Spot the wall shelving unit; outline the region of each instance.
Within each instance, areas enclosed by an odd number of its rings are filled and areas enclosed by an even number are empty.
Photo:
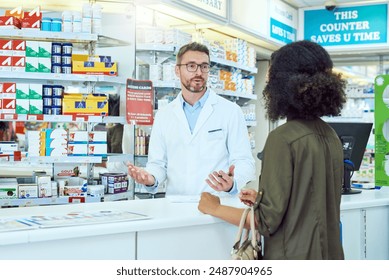
[[[10,72],[1,71],[0,76],[1,82],[14,82],[52,84],[59,83],[64,86],[87,87],[88,91],[94,92],[95,86],[113,86],[120,87],[125,85],[126,79],[121,77],[100,75],[69,74],[55,73],[19,72]],[[117,46],[125,45],[130,43],[95,34],[64,32],[55,32],[27,29],[0,29],[0,39],[12,39],[36,41],[59,42],[69,42],[75,45],[84,47],[90,54],[94,53],[94,48],[98,47]],[[113,162],[116,161],[133,161],[133,155],[109,155],[106,159],[99,156],[82,156],[78,157],[74,156],[52,157],[48,156],[23,158],[23,161],[18,161],[0,162],[0,166],[5,170],[3,176],[12,176],[12,170],[30,170],[30,172],[37,168],[53,168],[56,163],[78,163],[87,165],[87,178],[89,182],[93,181],[93,166],[105,160]],[[87,116],[31,114],[16,114],[0,113],[0,121],[39,122],[46,122],[51,123],[56,122],[65,123],[74,122],[87,124],[88,131],[93,124],[102,123],[115,123],[126,124],[125,116]],[[7,207],[41,205],[64,204],[78,202],[94,202],[109,201],[127,199],[133,199],[133,193],[129,191],[124,193],[110,194],[100,197],[85,196],[78,199],[74,197],[58,197],[23,199],[0,199],[0,207]]]
[[[179,46],[168,44],[161,44],[148,43],[144,44],[136,44],[136,55],[139,60],[147,64],[157,63],[161,64],[169,59],[174,58],[179,48]],[[210,59],[212,66],[220,67],[219,66],[239,69],[248,74],[256,74],[258,71],[258,69],[253,67],[249,67],[245,65],[242,65],[236,62],[211,56]],[[257,100],[257,95],[250,93],[245,92],[235,91],[222,90],[214,89],[215,92],[240,104],[245,103],[251,100]],[[154,88],[159,89],[180,89],[180,81],[159,81],[153,81]]]

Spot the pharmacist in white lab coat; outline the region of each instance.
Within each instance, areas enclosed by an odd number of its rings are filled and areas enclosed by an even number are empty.
[[[151,134],[149,149],[148,162],[145,169],[128,164],[128,173],[136,182],[145,185],[149,192],[155,192],[157,185],[166,182],[166,195],[200,195],[203,191],[211,192],[215,190],[235,194],[250,181],[254,179],[255,173],[255,164],[250,147],[247,128],[241,108],[236,104],[221,97],[207,87],[207,82],[210,68],[209,51],[207,47],[198,43],[191,43],[182,47],[177,55],[176,74],[180,79],[182,91],[173,101],[157,113]]]

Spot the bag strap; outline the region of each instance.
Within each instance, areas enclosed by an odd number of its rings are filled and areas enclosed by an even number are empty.
[[[263,196],[263,190],[260,189],[258,192],[256,200],[252,207],[252,209],[254,212],[255,217],[257,222],[258,222],[258,227],[259,229],[260,221],[260,215],[258,209]],[[261,246],[261,242],[259,242],[260,247]],[[257,230],[259,233],[258,229]]]
[[[243,213],[242,214],[240,222],[238,231],[236,236],[235,241],[233,248],[238,249],[240,245],[242,237],[242,235],[248,214],[249,214],[250,211],[250,228],[252,233],[251,236],[251,242],[253,247],[256,248],[257,244],[256,236],[255,231],[256,233],[255,227],[255,223],[254,212],[251,206],[247,208],[245,208]],[[245,239],[248,237],[250,230],[246,230]]]
[[[252,206],[248,209],[250,209],[250,218],[251,236],[251,241],[253,248],[256,248],[257,246],[257,238],[256,234],[255,219],[254,212],[255,212]]]

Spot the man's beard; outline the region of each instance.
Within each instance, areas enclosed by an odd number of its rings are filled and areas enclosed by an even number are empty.
[[[192,80],[196,79],[200,79],[199,78],[194,78],[190,80],[188,84],[186,84],[182,83],[183,86],[189,91],[193,93],[197,93],[201,92],[206,88],[206,84],[204,82],[202,86],[195,86],[197,87],[191,86]],[[202,78],[201,79],[201,80],[205,81]]]

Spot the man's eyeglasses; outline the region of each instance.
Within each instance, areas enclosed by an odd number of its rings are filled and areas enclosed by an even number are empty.
[[[210,69],[210,65],[206,63],[200,64],[192,63],[189,63],[185,64],[177,64],[177,66],[186,66],[187,71],[190,72],[196,72],[198,68],[199,66],[202,73],[208,73]]]

